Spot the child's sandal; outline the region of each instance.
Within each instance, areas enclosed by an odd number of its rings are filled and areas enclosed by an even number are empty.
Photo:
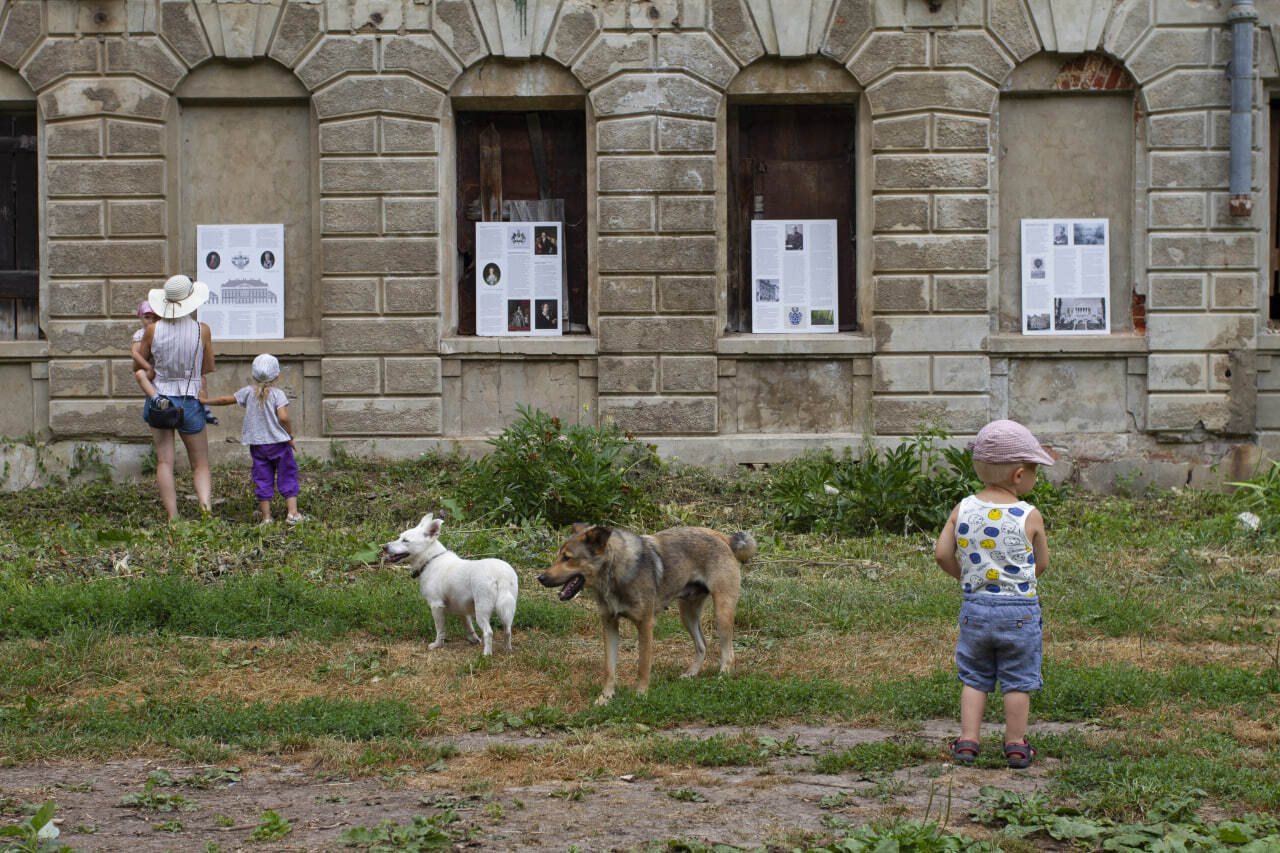
[[[976,741],[964,739],[956,739],[952,745],[952,755],[953,761],[959,764],[972,765],[978,757],[980,748],[980,744]]]
[[[1037,751],[1025,740],[1021,742],[1004,744],[1004,751],[1008,767],[1014,769],[1024,769],[1030,766]]]

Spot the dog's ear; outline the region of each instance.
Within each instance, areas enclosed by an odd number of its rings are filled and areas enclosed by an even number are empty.
[[[443,519],[430,519],[426,520],[425,535],[432,538],[437,538],[442,530],[443,524]]]
[[[426,528],[433,518],[433,514],[429,512],[425,515],[424,515],[419,525],[420,528]]]
[[[576,522],[572,524],[572,533],[575,535],[582,533],[591,527],[590,523],[580,522]]]
[[[593,549],[597,553],[604,550],[611,535],[611,529],[607,527],[595,526],[586,531],[584,539],[587,545]]]

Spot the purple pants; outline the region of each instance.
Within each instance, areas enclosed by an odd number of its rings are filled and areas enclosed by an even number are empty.
[[[286,442],[272,444],[250,445],[250,452],[252,460],[252,477],[258,501],[266,501],[272,498],[277,488],[282,497],[297,497],[300,491],[297,466],[292,447]]]

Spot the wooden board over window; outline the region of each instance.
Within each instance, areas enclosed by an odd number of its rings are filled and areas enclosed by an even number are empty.
[[[456,113],[457,169],[458,334],[475,335],[475,222],[511,218],[511,201],[563,200],[568,319],[567,332],[587,332],[587,242],[585,113],[579,110],[527,112],[460,112]]]
[[[33,112],[0,112],[0,340],[35,340],[43,337],[38,325],[38,290],[39,274],[37,141],[36,117]]]
[[[748,333],[752,329],[750,278],[751,265],[750,224],[753,219],[834,219],[837,223],[838,314],[840,331],[857,330],[855,251],[855,108],[851,106],[737,106],[729,109],[729,200],[728,330]]]

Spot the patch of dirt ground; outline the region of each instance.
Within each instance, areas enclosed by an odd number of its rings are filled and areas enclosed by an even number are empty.
[[[387,778],[338,779],[300,763],[245,762],[237,781],[199,789],[184,785],[155,791],[179,794],[200,805],[194,812],[164,812],[121,805],[122,797],[143,792],[149,774],[162,768],[179,780],[210,769],[147,759],[0,767],[0,795],[36,803],[55,799],[62,843],[79,851],[320,851],[345,849],[338,837],[346,830],[390,820],[407,827],[416,815],[432,816],[451,804],[461,815],[456,849],[544,851],[627,851],[654,841],[677,839],[751,846],[769,843],[802,844],[806,834],[827,832],[824,818],[858,824],[882,817],[930,817],[980,836],[986,832],[967,819],[982,785],[1028,793],[1042,788],[1055,759],[1041,755],[1030,770],[1011,771],[1002,767],[957,767],[943,761],[946,741],[956,733],[954,720],[931,721],[913,734],[937,743],[940,760],[883,774],[816,774],[812,754],[781,758],[759,767],[664,769],[644,778],[594,774],[585,766],[577,781],[544,781],[522,785],[450,778],[450,773],[419,772]],[[879,729],[797,726],[782,728],[685,728],[662,732],[704,738],[718,734],[796,739],[798,745],[821,754],[902,736],[901,732]],[[524,736],[512,733],[492,735],[472,733],[454,741],[465,756],[542,746],[573,735]],[[258,842],[250,837],[268,808],[289,821],[293,830],[278,841]],[[1032,732],[1066,731],[1070,726],[1043,723]],[[159,829],[168,821],[179,821],[182,828]],[[9,814],[0,824],[14,823]]]

